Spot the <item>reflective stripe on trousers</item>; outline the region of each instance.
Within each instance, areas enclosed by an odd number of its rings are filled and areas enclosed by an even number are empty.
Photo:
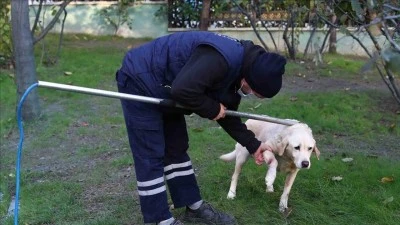
[[[158,105],[133,101],[121,100],[130,145],[133,156],[137,181],[137,185],[141,208],[145,223],[150,223],[162,221],[171,217],[168,206],[165,180],[175,207],[182,207],[201,200],[200,194],[195,177],[190,159],[187,153],[188,145],[188,135],[186,129],[186,122],[183,114],[174,114],[162,113]],[[121,76],[117,78],[119,92],[147,96],[145,91],[134,85],[132,79],[128,78],[121,79]]]

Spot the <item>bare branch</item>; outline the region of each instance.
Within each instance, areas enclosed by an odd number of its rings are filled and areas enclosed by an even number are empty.
[[[383,6],[391,9],[396,11],[400,11],[400,8],[395,7],[389,4],[385,3],[384,5],[383,3]]]
[[[379,74],[392,94],[392,95],[396,100],[399,104],[400,102],[400,93],[395,84],[394,78],[392,73],[386,68],[385,69],[387,75],[387,79],[386,77],[383,73],[379,66],[375,63],[375,67],[377,68]],[[377,41],[370,31],[367,29],[366,31],[369,36],[374,44],[375,48],[380,52],[382,52],[382,49]]]
[[[63,18],[61,30],[60,35],[58,48],[57,52],[56,63],[58,63],[58,60],[60,57],[61,48],[63,39],[64,29],[65,21],[67,16],[67,12],[64,7],[64,18]]]
[[[351,36],[353,39],[357,41],[364,50],[369,57],[372,58],[372,54],[370,53],[366,47],[362,42],[362,41],[355,36],[355,35],[350,32],[346,33]],[[332,23],[317,12],[316,15],[320,18],[326,23],[332,27],[334,28],[338,28],[340,27]]]
[[[61,2],[60,7],[58,11],[55,15],[51,21],[42,31],[38,36],[39,37],[35,37],[33,41],[33,44],[35,44],[46,36],[47,33],[53,28],[55,24],[58,20],[58,19],[65,8],[72,0],[66,0],[62,3]]]
[[[391,16],[385,16],[384,18],[385,20],[390,19],[395,19],[400,18],[400,15],[395,15]]]
[[[275,49],[275,51],[278,51],[278,47],[277,46],[274,38],[271,32],[268,28],[265,21],[261,20],[260,21],[262,25],[268,33],[274,45]],[[255,4],[257,5],[252,5],[252,8],[257,11],[256,12],[258,17],[259,19],[261,15],[261,10],[259,6],[259,4]]]
[[[400,47],[392,38],[389,32],[388,28],[384,22],[383,25],[384,23],[383,30],[384,32],[386,37],[394,48],[395,48],[399,51],[400,51]]]
[[[325,47],[326,41],[327,43],[328,37],[329,37],[331,33],[334,28],[331,26],[330,27],[325,36],[321,46],[319,50],[318,50],[320,54],[322,54]]]
[[[257,37],[260,41],[265,49],[268,51],[269,51],[269,49],[267,45],[265,43],[261,37],[254,24],[254,22],[251,16],[252,15],[250,15],[238,4],[236,4],[238,3],[234,0],[231,1],[238,7],[242,14],[243,14],[248,18],[249,18],[250,23]]]
[[[31,31],[31,32],[33,36],[36,29],[39,19],[44,0],[40,0],[38,11],[37,11],[34,23]]]

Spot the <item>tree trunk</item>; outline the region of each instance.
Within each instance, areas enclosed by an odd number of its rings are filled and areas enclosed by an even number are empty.
[[[313,25],[313,29],[308,40],[303,54],[303,58],[306,58],[308,51],[308,49],[313,39],[316,32],[316,28],[318,27],[314,26]]]
[[[15,66],[17,93],[18,104],[27,87],[37,82],[36,73],[33,44],[33,40],[30,28],[29,17],[29,8],[28,1],[12,0],[11,3],[11,17],[12,27],[13,53],[15,62]],[[38,90],[32,90],[32,92],[27,96],[22,109],[22,115],[24,120],[31,120],[37,118],[40,113],[39,97],[37,91]]]
[[[293,34],[294,30],[294,16],[293,9],[289,8],[290,16],[287,21],[287,24],[283,33],[283,38],[285,43],[288,50],[289,56],[290,59],[295,60],[296,58],[296,52],[294,44],[294,38]],[[291,40],[289,40],[288,33],[290,27],[291,29]]]
[[[57,53],[55,61],[56,61],[55,63],[57,64],[60,57],[61,52],[61,48],[63,39],[63,33],[66,19],[67,15],[67,12],[65,8],[64,9],[64,17],[61,24],[61,29],[60,33],[59,42],[57,50]]]
[[[329,53],[337,53],[336,45],[337,43],[337,33],[335,27],[331,26],[330,25],[330,29],[329,46]],[[334,13],[331,17],[331,23],[334,24],[336,23],[337,17]]]
[[[201,18],[200,22],[199,29],[203,31],[207,31],[208,29],[209,24],[210,12],[211,0],[203,0],[203,5],[201,14]]]

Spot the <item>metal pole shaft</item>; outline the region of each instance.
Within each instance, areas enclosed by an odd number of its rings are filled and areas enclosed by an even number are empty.
[[[60,90],[69,91],[99,96],[137,101],[171,107],[186,108],[172,100],[164,99],[135,95],[128,94],[115,92],[89,88],[62,84],[42,81],[38,81],[38,86],[43,87]],[[275,123],[286,125],[290,126],[296,124],[297,122],[293,120],[280,119],[267,116],[228,110],[226,110],[226,115],[245,118],[258,120]]]

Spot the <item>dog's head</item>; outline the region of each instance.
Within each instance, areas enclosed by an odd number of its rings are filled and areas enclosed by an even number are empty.
[[[293,160],[293,162],[298,169],[305,168],[310,168],[311,164],[310,157],[314,152],[319,160],[320,151],[317,148],[315,139],[313,137],[311,129],[307,125],[303,123],[299,123],[288,127],[279,134],[275,148],[276,152],[279,156],[283,155]]]

